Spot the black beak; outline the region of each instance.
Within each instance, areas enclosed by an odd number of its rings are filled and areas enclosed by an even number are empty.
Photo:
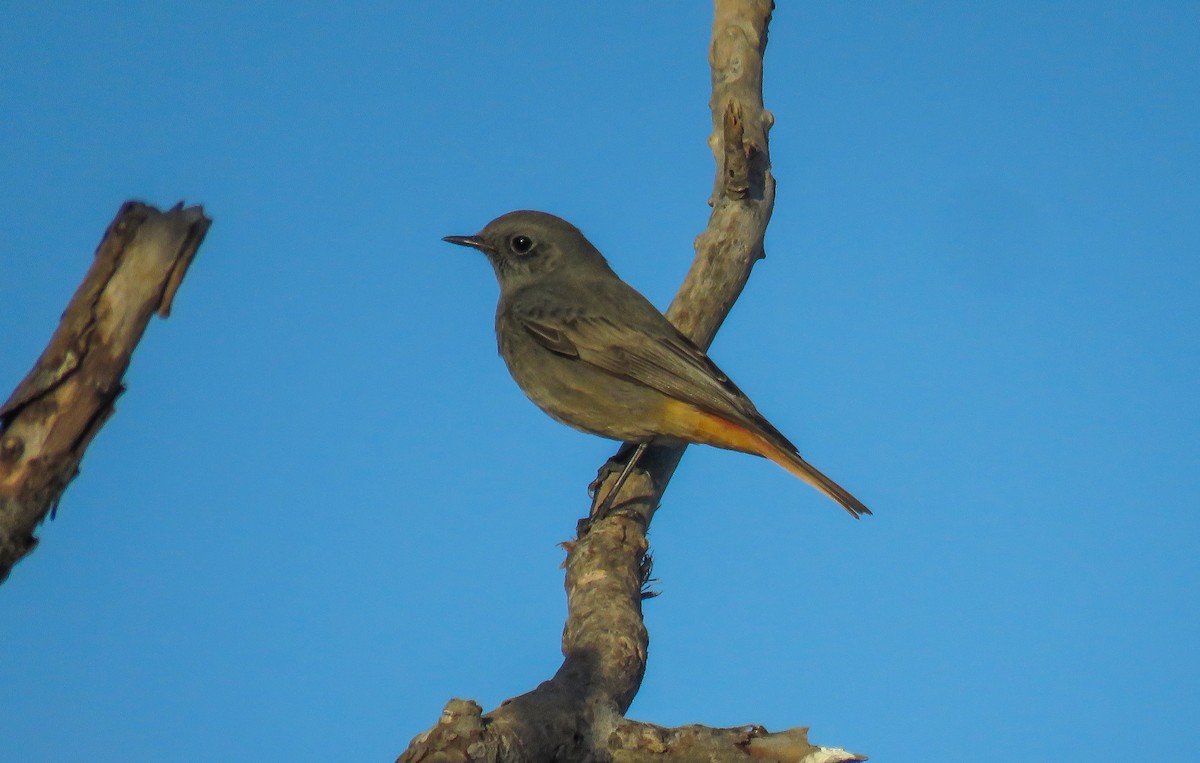
[[[461,236],[453,235],[443,237],[442,241],[462,246],[466,246],[488,252],[491,248],[476,236]]]

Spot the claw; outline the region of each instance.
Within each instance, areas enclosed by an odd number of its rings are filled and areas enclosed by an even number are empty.
[[[602,518],[607,515],[612,506],[613,501],[648,446],[645,442],[634,445],[627,443],[620,449],[616,455],[602,466],[598,473],[597,478],[590,487],[594,487],[591,498],[595,499],[595,493],[611,473],[617,471],[618,459],[622,459],[632,447],[632,453],[627,459],[620,471],[620,476],[599,505],[594,507],[590,515],[593,520]]]

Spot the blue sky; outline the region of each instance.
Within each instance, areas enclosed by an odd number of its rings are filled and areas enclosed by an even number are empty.
[[[494,278],[481,256],[441,243],[513,208],[544,208],[580,225],[626,279],[664,307],[686,271],[712,182],[706,53],[711,9],[703,3],[239,4],[7,2],[0,34],[0,322],[0,388],[12,389],[43,347],[122,200],[202,203],[215,221],[167,320],[152,325],[131,366],[117,414],[93,444],[41,546],[0,589],[0,735],[12,760],[390,760],[457,695],[489,706],[533,687],[556,669],[564,607],[559,547],[585,509],[584,487],[614,446],[554,424],[524,399],[493,350]],[[805,455],[877,511],[860,523],[767,461],[711,449],[690,448],[651,531],[660,597],[647,602],[650,666],[631,716],[659,723],[810,725],[813,740],[892,761],[951,759],[1116,760],[1140,751],[1190,749],[1200,691],[1197,603],[1200,223],[1200,7],[1192,3],[783,3],[772,24],[765,79],[778,198],[763,260],[712,348],[712,355]]]

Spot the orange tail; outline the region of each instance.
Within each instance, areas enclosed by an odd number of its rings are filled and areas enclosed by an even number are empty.
[[[845,489],[811,465],[798,455],[780,449],[763,440],[766,450],[758,453],[774,462],[814,487],[838,503],[857,520],[862,514],[873,514],[866,506]]]
[[[723,448],[745,452],[765,457],[806,482],[839,504],[855,518],[872,513],[865,505],[846,490],[807,462],[796,453],[772,442],[765,432],[758,432],[686,403],[672,401],[674,405],[687,410],[672,410],[668,415],[676,420],[687,419],[692,423],[690,440]]]

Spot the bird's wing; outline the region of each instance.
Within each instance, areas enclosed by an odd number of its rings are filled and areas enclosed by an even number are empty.
[[[621,309],[603,309],[607,301],[602,288],[591,302],[597,309],[553,309],[543,304],[532,310],[515,309],[514,316],[529,335],[548,350],[565,357],[574,358],[615,376],[642,384],[705,410],[741,423],[763,428],[795,450],[762,416],[747,397],[708,356],[678,330],[642,296],[631,289],[614,301]]]

